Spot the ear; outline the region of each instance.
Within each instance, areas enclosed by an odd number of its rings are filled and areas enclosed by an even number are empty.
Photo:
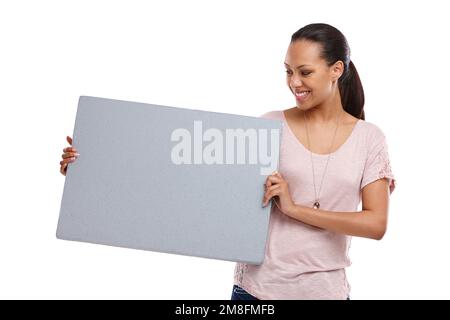
[[[335,62],[331,67],[332,78],[333,82],[337,81],[342,75],[344,71],[344,63],[340,60],[339,60]]]

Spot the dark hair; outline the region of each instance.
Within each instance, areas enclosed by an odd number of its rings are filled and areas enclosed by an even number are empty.
[[[326,61],[329,67],[340,59],[344,64],[344,71],[338,81],[338,86],[341,97],[342,104],[345,111],[360,119],[365,120],[364,109],[364,94],[363,87],[356,69],[350,58],[350,48],[344,35],[339,30],[332,26],[324,23],[313,23],[305,26],[294,33],[291,37],[291,43],[295,41],[303,39],[319,43],[322,48],[320,57]]]

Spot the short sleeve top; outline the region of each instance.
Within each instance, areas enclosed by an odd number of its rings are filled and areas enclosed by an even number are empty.
[[[259,299],[346,299],[351,289],[345,274],[345,268],[351,264],[348,254],[350,246],[351,236],[340,234],[306,224],[290,217],[279,211],[278,207],[273,205],[271,210],[264,262],[260,265],[237,263],[234,272],[234,283]],[[320,194],[320,209],[339,212],[356,212],[361,201],[361,190],[368,184],[382,178],[388,179],[390,194],[394,190],[396,181],[391,169],[385,135],[379,127],[370,122],[359,119],[347,139],[335,152],[331,153]],[[260,117],[282,120],[283,124],[281,138],[279,171],[288,183],[292,199],[298,205],[312,206],[315,196],[312,173],[311,155],[290,129],[282,110],[266,112]],[[322,177],[328,155],[312,153],[316,183]]]

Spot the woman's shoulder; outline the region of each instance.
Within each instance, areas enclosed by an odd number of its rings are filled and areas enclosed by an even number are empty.
[[[366,139],[367,143],[373,142],[375,143],[383,140],[386,138],[384,133],[380,126],[372,122],[365,120],[360,119],[359,121],[362,128],[362,132]]]

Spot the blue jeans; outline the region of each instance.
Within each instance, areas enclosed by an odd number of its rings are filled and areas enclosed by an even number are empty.
[[[233,285],[232,295],[231,296],[231,300],[259,300],[240,287],[236,285]]]
[[[259,299],[253,296],[246,291],[240,287],[236,285],[233,285],[232,295],[231,296],[231,300],[259,300]],[[350,300],[350,298],[348,295],[347,300]]]

